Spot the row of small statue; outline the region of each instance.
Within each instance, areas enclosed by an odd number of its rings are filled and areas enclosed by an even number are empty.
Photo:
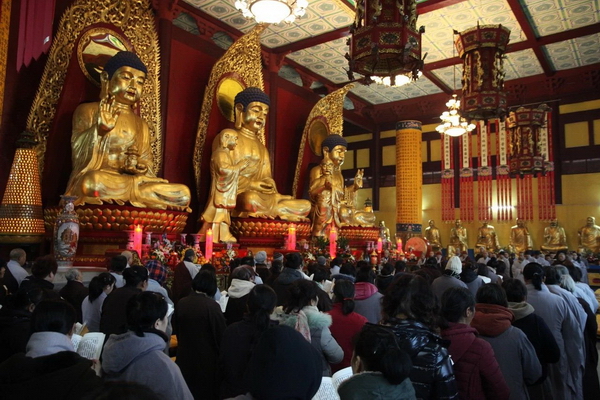
[[[586,219],[586,225],[578,229],[579,247],[585,251],[595,254],[600,253],[600,226],[595,224],[595,218],[591,216]],[[544,243],[540,247],[541,251],[556,252],[568,249],[564,228],[558,225],[558,221],[554,218],[544,230]],[[508,248],[510,252],[519,253],[533,248],[532,240],[528,229],[522,219],[517,219],[516,224],[511,227],[510,239]],[[494,228],[485,221],[482,226],[478,228],[477,241],[475,245],[475,249],[484,248],[491,251],[498,251],[501,247]],[[448,247],[448,254],[458,254],[468,249],[466,228],[462,226],[461,220],[456,220],[451,232]],[[434,251],[440,250],[443,246],[441,241],[440,232],[433,220],[429,220],[424,236],[428,240]]]
[[[341,135],[331,134],[322,142],[323,161],[310,172],[310,201],[280,194],[272,177],[270,157],[267,148],[261,141],[258,134],[265,124],[270,105],[269,97],[260,89],[251,87],[239,92],[234,101],[235,127],[220,132],[213,141],[210,167],[212,180],[209,198],[202,216],[203,224],[200,234],[211,227],[215,241],[236,242],[229,229],[231,216],[246,217],[277,218],[289,221],[307,221],[310,213],[313,236],[323,236],[327,226],[332,223],[339,227],[346,225],[374,226],[376,216],[371,212],[358,210],[356,206],[356,191],[362,187],[363,170],[359,170],[352,185],[346,187],[340,170],[348,144]],[[113,203],[120,205],[127,203],[139,207],[190,211],[190,189],[185,185],[171,183],[156,176],[152,168],[151,142],[148,124],[133,111],[140,100],[148,69],[135,53],[123,51],[116,54],[107,62],[101,75],[100,102],[82,104],[76,110],[73,117],[72,148],[73,169],[65,194],[76,197],[75,205]]]

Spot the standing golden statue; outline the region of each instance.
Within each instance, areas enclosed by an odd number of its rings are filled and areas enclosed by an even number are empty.
[[[277,218],[290,221],[304,221],[310,210],[310,201],[301,199],[295,199],[291,196],[279,194],[272,176],[270,158],[267,149],[257,136],[260,130],[265,124],[270,105],[269,97],[259,88],[249,87],[237,94],[234,100],[235,129],[225,129],[216,136],[213,142],[212,149],[213,153],[222,148],[222,137],[226,135],[236,135],[238,139],[237,146],[230,150],[230,159],[225,159],[226,164],[230,162],[239,167],[239,175],[237,181],[236,208],[232,211],[234,216],[245,217],[270,218]],[[212,191],[206,209],[202,216],[204,224],[200,231],[203,232],[213,224],[222,222],[210,209],[215,206],[215,198],[216,192]],[[229,241],[233,238],[226,228],[221,225],[222,241]],[[214,170],[228,167],[221,165],[223,160],[215,160]]]
[[[371,227],[375,225],[376,215],[371,212],[357,210],[356,199],[356,193],[363,185],[363,177],[364,171],[360,169],[357,171],[353,184],[345,187],[344,182],[344,178],[341,172],[341,166],[344,162],[345,154],[347,150],[347,141],[340,135],[334,134],[330,134],[323,141],[321,145],[324,160],[329,160],[333,166],[330,182],[331,186],[331,194],[333,210],[333,221],[336,222],[336,226],[364,226]],[[326,198],[321,198],[322,204],[317,203],[318,199],[314,195],[319,190],[319,183],[323,181],[323,167],[317,166],[310,171],[310,190],[311,194],[313,214],[318,210],[328,207],[324,202]],[[322,237],[325,233],[325,227],[319,222],[315,223],[313,218],[313,235]]]
[[[389,228],[385,226],[385,221],[381,220],[379,224],[380,234],[380,236],[383,242],[390,242],[390,232]]]
[[[437,252],[442,249],[441,237],[439,229],[435,225],[435,220],[428,220],[428,226],[425,230],[425,238],[429,243],[433,251]]]
[[[488,224],[488,221],[484,221],[482,225],[478,230],[478,237],[476,245],[476,248],[479,249],[482,247],[486,250],[492,251],[496,252],[500,247],[498,238],[495,231],[494,227]]]
[[[531,250],[533,247],[531,236],[528,229],[525,225],[524,220],[517,218],[517,225],[511,227],[510,240],[509,247],[513,253],[518,254],[523,252],[527,250]]]
[[[595,224],[595,217],[589,216],[586,220],[586,225],[578,230],[579,242],[580,247],[584,249],[584,251],[589,252],[596,254],[600,252],[600,226]]]
[[[467,232],[466,228],[462,226],[462,223],[460,219],[456,219],[454,227],[451,228],[451,232],[450,239],[448,247],[448,254],[458,255],[463,252],[466,252],[468,248],[467,239]]]
[[[334,164],[329,158],[324,158],[320,164],[322,176],[310,182],[309,193],[312,205],[311,209],[310,218],[312,222],[312,236],[325,236],[328,224],[334,223],[336,227],[341,227],[341,222],[338,210],[343,198],[343,193],[333,187],[332,179]]]
[[[123,51],[113,56],[106,64],[101,75],[101,87],[100,102],[86,103],[78,106],[74,113],[71,143],[73,170],[67,186],[66,195],[77,197],[75,205],[113,203],[123,205],[127,202],[136,207],[184,210],[189,211],[190,191],[184,184],[170,184],[167,180],[157,177],[152,170],[152,158],[149,128],[147,123],[134,112],[134,107],[141,97],[147,71],[146,66],[134,53]]]
[[[541,247],[542,250],[552,252],[557,252],[562,250],[566,251],[568,248],[564,228],[558,225],[558,221],[554,219],[550,221],[550,225],[544,228],[544,243]]]

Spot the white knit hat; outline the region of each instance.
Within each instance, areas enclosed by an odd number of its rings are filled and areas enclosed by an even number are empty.
[[[452,256],[448,261],[445,268],[446,270],[450,270],[452,271],[454,275],[460,275],[462,271],[462,263],[459,257],[457,256]]]

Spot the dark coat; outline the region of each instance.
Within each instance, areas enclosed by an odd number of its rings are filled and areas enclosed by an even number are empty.
[[[100,332],[106,333],[107,337],[112,334],[122,334],[127,332],[126,305],[129,300],[134,296],[142,292],[142,290],[136,287],[125,286],[114,290],[105,298],[102,308],[102,312],[100,322]]]
[[[59,291],[59,295],[68,302],[74,307],[77,313],[77,322],[83,322],[82,315],[82,307],[81,307],[83,300],[89,295],[89,290],[81,282],[75,281],[68,281],[66,285]]]
[[[450,341],[450,346],[448,350],[454,363],[453,367],[458,387],[460,399],[484,399],[495,399],[500,400],[509,398],[510,391],[503,376],[490,344],[484,340],[477,337],[477,331],[468,325],[455,323],[450,323],[448,328],[441,332],[443,338]]]
[[[273,290],[277,293],[277,306],[285,305],[290,297],[289,288],[291,284],[295,281],[300,279],[304,279],[301,272],[295,269],[285,267],[279,275],[272,285]]]
[[[172,302],[176,305],[180,299],[188,295],[192,290],[192,278],[190,273],[183,261],[175,265],[174,272],[174,276],[173,283],[171,288],[172,294]]]
[[[29,311],[21,310],[14,310],[4,306],[0,311],[0,363],[4,361],[14,354],[21,353],[25,353],[30,334],[31,314]]]
[[[241,321],[243,317],[247,310],[247,302],[249,297],[249,293],[239,298],[229,297],[226,308],[224,314],[228,326],[229,325]]]
[[[14,294],[18,291],[19,287],[18,281],[16,279],[8,267],[5,268],[5,273],[2,279],[0,279],[0,284],[4,285],[6,288],[8,293],[6,294]]]
[[[219,383],[217,377],[217,366],[222,337],[226,327],[226,321],[217,302],[202,293],[191,292],[191,294],[181,299],[177,305],[172,321],[174,330],[177,336],[178,342],[176,361],[189,388],[196,400],[203,399],[218,399]]]
[[[403,320],[393,319],[387,322],[398,339],[399,345],[411,358],[413,366],[410,377],[418,399],[458,399],[458,393],[450,356],[447,349],[448,341],[444,340],[423,324],[414,320]]]
[[[22,353],[16,354],[0,365],[0,391],[2,399],[7,400],[37,399],[60,400],[79,400],[95,388],[101,385],[101,380],[91,368],[92,362],[74,352],[64,351],[51,355],[35,358],[27,357]]]
[[[54,290],[54,284],[47,280],[35,277],[31,275],[23,280],[20,285],[19,289],[23,289],[27,291],[31,290],[35,288],[41,288],[45,293],[45,299],[59,299],[60,295]]]

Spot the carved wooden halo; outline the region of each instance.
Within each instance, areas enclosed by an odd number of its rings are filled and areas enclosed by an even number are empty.
[[[220,80],[217,87],[216,94],[217,105],[221,113],[228,121],[233,122],[235,118],[234,107],[234,102],[236,95],[242,91],[247,87],[239,75],[234,73],[235,74],[229,74]]]
[[[330,134],[329,124],[327,122],[327,118],[321,116],[315,118],[310,122],[309,129],[309,144],[312,151],[315,155],[319,156],[323,156],[322,149],[322,143],[326,137]]]
[[[133,51],[133,46],[118,33],[105,26],[100,28],[93,28],[83,33],[80,38],[77,49],[77,59],[80,67],[83,73],[91,82],[100,88],[100,76],[107,61],[119,51]]]

